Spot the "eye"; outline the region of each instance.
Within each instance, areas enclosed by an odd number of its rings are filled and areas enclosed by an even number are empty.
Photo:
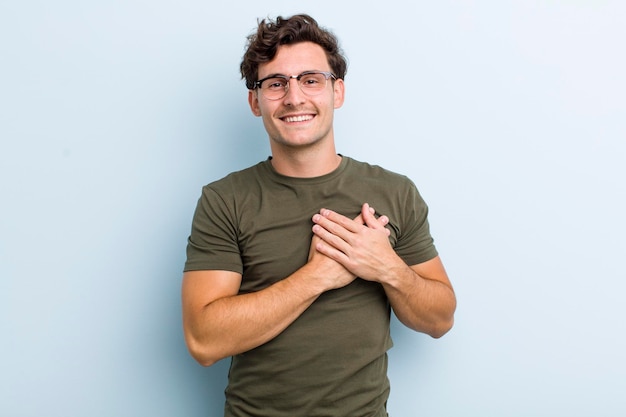
[[[319,74],[310,74],[302,77],[300,81],[301,84],[307,86],[314,86],[321,83],[320,76]]]
[[[261,88],[271,90],[279,90],[284,89],[287,81],[281,78],[272,78],[267,80],[266,80],[262,83]]]

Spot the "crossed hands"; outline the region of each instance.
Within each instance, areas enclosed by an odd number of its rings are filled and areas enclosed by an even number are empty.
[[[376,281],[387,271],[389,263],[397,257],[390,244],[388,239],[390,232],[385,226],[390,222],[386,216],[375,217],[375,211],[366,202],[362,207],[361,212],[356,218],[350,219],[333,211],[326,209],[321,209],[319,213],[313,216],[313,237],[309,253],[309,262],[314,263],[321,276],[329,280],[328,289],[340,288],[350,283],[357,277],[367,280]]]

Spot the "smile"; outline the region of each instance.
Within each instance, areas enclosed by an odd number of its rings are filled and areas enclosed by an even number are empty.
[[[311,120],[315,117],[312,115],[300,115],[296,116],[288,116],[283,118],[283,121],[290,123],[295,122],[302,122]]]

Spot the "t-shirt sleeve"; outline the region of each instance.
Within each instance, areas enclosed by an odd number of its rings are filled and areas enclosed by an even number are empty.
[[[237,227],[236,214],[233,207],[226,199],[210,186],[204,186],[193,217],[192,226],[186,249],[187,258],[184,267],[184,271],[201,270],[225,270],[242,273],[243,269],[237,238]]]
[[[431,235],[428,220],[428,207],[415,186],[409,179],[409,181],[404,200],[402,222],[395,250],[400,257],[409,265],[415,265],[435,258],[438,254]]]

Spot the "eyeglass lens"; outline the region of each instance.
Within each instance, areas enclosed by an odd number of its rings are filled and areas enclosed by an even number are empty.
[[[264,96],[269,99],[274,100],[282,98],[286,95],[289,88],[289,80],[293,77],[282,76],[278,76],[264,80],[260,85],[260,88]],[[327,82],[327,78],[325,74],[321,73],[307,73],[297,76],[297,81],[301,91],[308,95],[318,95],[325,89]]]

